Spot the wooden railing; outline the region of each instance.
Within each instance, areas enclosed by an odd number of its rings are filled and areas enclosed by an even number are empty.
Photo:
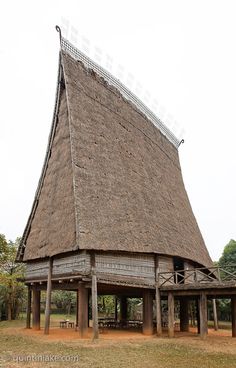
[[[223,283],[236,282],[236,265],[229,265],[224,267],[218,267],[218,266],[207,268],[203,268],[187,269],[170,272],[162,272],[158,273],[158,283],[159,287],[174,285],[191,284],[201,284],[212,283],[219,284]]]

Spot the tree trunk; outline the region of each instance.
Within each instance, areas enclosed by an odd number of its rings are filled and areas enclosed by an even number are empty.
[[[11,297],[9,297],[9,299],[7,303],[7,313],[8,321],[11,321],[12,319],[12,306]]]

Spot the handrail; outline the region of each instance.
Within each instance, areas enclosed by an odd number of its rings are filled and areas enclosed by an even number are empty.
[[[200,268],[186,269],[175,271],[171,271],[159,272],[157,280],[158,282],[158,286],[161,287],[165,285],[178,285],[187,283],[188,285],[192,284],[211,283],[222,283],[236,281],[236,264],[231,264],[223,267],[217,266],[206,268],[202,267]]]

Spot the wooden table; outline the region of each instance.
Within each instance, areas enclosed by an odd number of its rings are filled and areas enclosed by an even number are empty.
[[[66,321],[60,321],[60,328],[74,328],[75,323],[74,322]]]

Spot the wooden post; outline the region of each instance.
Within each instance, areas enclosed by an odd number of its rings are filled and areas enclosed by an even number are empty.
[[[218,323],[217,310],[216,303],[216,299],[212,299],[213,309],[214,326],[215,331],[219,330],[218,329]]]
[[[27,303],[27,309],[26,324],[26,328],[29,329],[30,329],[31,325],[31,306],[32,292],[30,288],[30,286],[28,286],[28,290]]]
[[[161,299],[160,290],[158,286],[156,284],[156,332],[158,337],[162,336],[162,324],[161,307]]]
[[[208,321],[207,316],[207,297],[205,293],[203,291],[200,295],[200,316],[200,335],[202,339],[206,339],[208,327],[207,324]]]
[[[144,289],[143,292],[143,334],[146,335],[152,335],[153,333],[153,298],[151,292],[152,291],[148,289]]]
[[[157,336],[159,336],[159,338],[162,334],[162,322],[161,303],[161,297],[159,285],[159,259],[157,254],[155,257],[155,272],[156,290],[156,330]]]
[[[188,299],[184,298],[181,298],[180,301],[180,331],[184,332],[188,332],[189,330],[189,306]]]
[[[52,258],[51,258],[49,258],[49,263],[48,276],[47,283],[46,300],[45,317],[45,321],[44,334],[49,334],[50,320],[51,301],[51,297],[52,283],[51,279],[52,279],[53,260]]]
[[[231,300],[231,304],[232,320],[232,337],[236,337],[236,296],[234,296],[236,295],[232,296]]]
[[[174,296],[172,292],[168,292],[168,334],[169,338],[175,337],[174,336]]]
[[[79,323],[79,293],[77,289],[76,294],[76,326],[78,329]]]
[[[119,320],[118,319],[118,307],[117,296],[114,296],[114,313],[115,321]]]
[[[96,264],[95,253],[92,253],[91,256],[91,264],[92,284],[91,294],[92,300],[92,310],[93,330],[93,340],[99,338],[98,319],[98,315],[97,296],[97,283],[96,268]]]
[[[95,272],[92,275],[92,310],[93,328],[93,339],[98,339],[99,335],[98,326],[98,316],[97,297],[97,278]]]
[[[32,290],[32,297],[33,301],[32,306],[32,325],[33,329],[38,330],[40,329],[40,290],[37,290],[35,286],[34,286]]]
[[[127,297],[125,296],[121,296],[120,299],[120,320],[122,324],[122,325],[126,325],[127,321]]]
[[[85,288],[85,283],[81,281],[79,283],[79,308],[78,315],[79,333],[81,338],[87,337],[88,333],[88,290],[89,289]]]
[[[200,317],[199,306],[200,302],[199,298],[197,299],[196,300],[196,310],[197,326],[197,333],[200,334]]]

